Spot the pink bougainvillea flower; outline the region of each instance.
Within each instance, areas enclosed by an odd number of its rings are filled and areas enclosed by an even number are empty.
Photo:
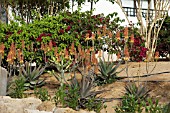
[[[53,46],[55,47],[56,46],[56,42],[54,41],[52,41]]]
[[[20,30],[16,33],[19,34],[23,31],[21,30]]]
[[[63,34],[64,32],[63,28],[62,30],[61,28],[59,31],[60,34]]]
[[[52,35],[53,34],[49,33],[45,35],[51,37]]]
[[[41,37],[45,37],[47,35],[44,33],[42,33],[38,36]]]
[[[42,40],[41,36],[40,38],[39,36],[36,40],[36,41],[41,42]]]
[[[67,32],[70,31],[71,27],[72,26],[68,26],[65,31]]]

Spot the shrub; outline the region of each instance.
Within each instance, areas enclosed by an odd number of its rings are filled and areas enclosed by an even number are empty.
[[[24,98],[25,96],[24,91],[27,89],[24,87],[25,81],[23,77],[19,77],[14,81],[15,82],[10,84],[12,85],[10,85],[8,90],[12,90],[9,92],[9,96],[11,96],[13,98]]]
[[[168,54],[170,54],[170,31],[169,33],[170,27],[169,28],[170,24],[170,17],[168,16],[167,16],[162,26],[159,34],[158,43],[156,50],[157,51],[159,51],[160,56],[168,58]]]
[[[132,83],[127,84],[125,88],[126,90],[126,92],[124,96],[123,97],[122,101],[120,105],[116,107],[115,111],[117,112],[115,113],[144,113],[142,112],[151,113],[162,113],[162,105],[161,107],[158,103],[158,100],[153,99],[149,97],[148,96],[148,92],[149,94],[150,90],[148,90],[146,86],[141,85],[137,86],[136,85],[133,81]]]
[[[60,13],[56,16],[45,16],[40,20],[33,20],[33,22],[29,24],[24,23],[19,21],[20,23],[12,21],[9,25],[3,25],[3,26],[0,30],[0,36],[3,36],[0,40],[0,42],[4,42],[5,46],[5,58],[6,58],[9,51],[10,46],[12,42],[15,42],[16,48],[17,49],[22,49],[23,51],[24,59],[28,61],[32,61],[38,63],[43,63],[47,61],[49,57],[50,58],[54,51],[54,48],[49,51],[45,51],[41,49],[41,43],[44,43],[44,45],[50,44],[51,42],[53,47],[58,47],[58,49],[59,53],[62,49],[66,48],[71,45],[73,41],[77,47],[80,42],[84,47],[85,37],[85,36],[88,32],[90,39],[92,35],[92,33],[96,33],[98,29],[101,26],[107,25],[108,28],[114,30],[118,28],[119,28],[119,26],[118,22],[119,22],[123,21],[119,18],[115,16],[117,16],[116,12],[105,17],[101,14],[97,15],[92,15],[92,12],[86,11],[88,12],[82,12],[76,11],[72,13],[67,12],[61,13]],[[25,46],[26,47],[22,48],[22,42],[24,39]],[[94,43],[98,43],[97,39]],[[89,46],[91,46],[91,42],[89,42]],[[113,18],[115,20],[110,20]]]
[[[50,100],[50,95],[48,93],[47,89],[43,88],[38,88],[40,89],[35,88],[34,91],[35,96],[41,100],[42,101],[46,101]]]
[[[79,81],[75,78],[73,78],[71,83],[67,88],[66,85],[61,86],[58,91],[57,91],[55,95],[54,100],[56,104],[56,105],[61,104],[65,107],[70,107],[74,109],[75,110],[84,109],[88,109],[89,111],[93,110],[99,113],[103,106],[103,100],[99,98],[96,97],[96,95],[104,91],[91,91],[93,90],[94,82],[92,78],[91,78],[89,74],[88,76],[83,76],[83,77],[80,83],[77,82]]]

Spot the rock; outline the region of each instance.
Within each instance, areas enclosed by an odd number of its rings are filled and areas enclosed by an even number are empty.
[[[24,113],[25,109],[35,110],[38,106],[42,103],[40,99],[37,99],[32,97],[28,98],[18,99],[11,98],[7,96],[0,96],[0,113]]]
[[[26,109],[25,108],[24,113],[53,113],[51,112],[43,111],[35,110]]]
[[[55,113],[97,113],[93,111],[83,111],[85,110],[76,111],[70,108],[57,108],[52,112]]]
[[[8,73],[6,69],[2,67],[0,67],[0,96],[5,96],[7,91],[7,73]]]
[[[43,103],[42,101],[42,105],[41,103],[37,108],[37,110],[42,111],[53,111],[55,107],[55,104],[50,101],[44,101]]]

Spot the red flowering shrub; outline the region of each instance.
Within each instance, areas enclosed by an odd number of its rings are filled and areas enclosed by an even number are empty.
[[[130,51],[130,53],[131,61],[135,61],[140,62],[138,61],[143,61],[146,57],[147,48],[144,47],[144,40],[141,39],[141,37],[136,37],[135,39],[134,37],[134,42],[129,51]]]
[[[15,42],[17,50],[18,49],[22,49],[21,44],[22,40],[26,41],[25,42],[25,47],[23,51],[24,53],[24,59],[27,60],[32,60],[38,62],[44,62],[43,60],[44,54],[42,50],[40,49],[41,47],[41,43],[43,43],[47,46],[51,39],[53,47],[57,46],[59,51],[70,46],[72,42],[75,42],[75,48],[80,42],[82,46],[86,46],[85,37],[87,33],[89,34],[89,38],[92,38],[92,34],[97,32],[98,29],[105,25],[110,29],[114,31],[114,30],[119,29],[119,25],[118,22],[121,22],[120,18],[116,17],[116,13],[111,14],[107,16],[106,17],[100,14],[96,15],[92,15],[92,12],[80,12],[76,11],[72,13],[67,12],[58,14],[57,16],[45,16],[40,20],[33,20],[33,22],[28,24],[22,24],[20,25],[16,22],[12,22],[8,25],[3,27],[2,31],[0,28],[0,36],[3,38],[0,38],[0,42],[5,42],[6,49],[6,53],[8,53],[10,46],[12,42]],[[51,50],[46,52],[46,58],[50,57],[53,53],[54,49]],[[95,40],[96,46],[98,46],[98,42],[99,41]],[[93,42],[89,41],[89,46],[91,46]],[[95,37],[93,38],[97,38],[97,36]],[[94,48],[97,49],[98,47]],[[112,17],[112,22],[111,20]]]

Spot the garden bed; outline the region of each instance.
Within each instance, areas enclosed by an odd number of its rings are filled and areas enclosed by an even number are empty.
[[[159,99],[159,103],[162,104],[166,104],[169,102],[170,96],[170,87],[169,89],[170,83],[170,72],[169,68],[170,62],[150,62],[149,65],[149,69],[148,69],[150,76],[144,77],[142,77],[142,76],[147,74],[146,69],[146,62],[130,62],[129,65],[128,71],[129,77],[138,76],[140,75],[141,77],[130,78],[131,82],[133,79],[137,84],[139,80],[140,82],[138,83],[147,84],[148,89],[151,89],[151,92],[148,94],[155,99]],[[126,83],[128,83],[128,78],[126,78],[117,81],[111,84],[100,86],[97,87],[96,90],[107,90],[107,91],[99,95],[98,96],[106,98],[112,98],[114,99],[110,102],[106,102],[107,108],[102,110],[101,113],[110,113],[114,113],[114,107],[118,105],[119,105],[123,95],[124,95],[125,90],[124,88]],[[59,87],[59,83],[55,78],[55,77],[50,75],[47,73],[42,76],[42,77],[46,78],[46,85],[42,88],[46,88],[49,92],[52,98],[53,97],[57,88]],[[126,72],[125,70],[118,74],[118,76],[123,77],[127,77]],[[127,64],[122,64],[119,69],[124,68],[126,65]],[[81,79],[81,75],[78,76],[78,79]],[[45,105],[43,105],[46,106],[47,108],[51,106]],[[150,74],[150,72],[154,67],[154,69]],[[156,68],[155,66],[156,63]]]

